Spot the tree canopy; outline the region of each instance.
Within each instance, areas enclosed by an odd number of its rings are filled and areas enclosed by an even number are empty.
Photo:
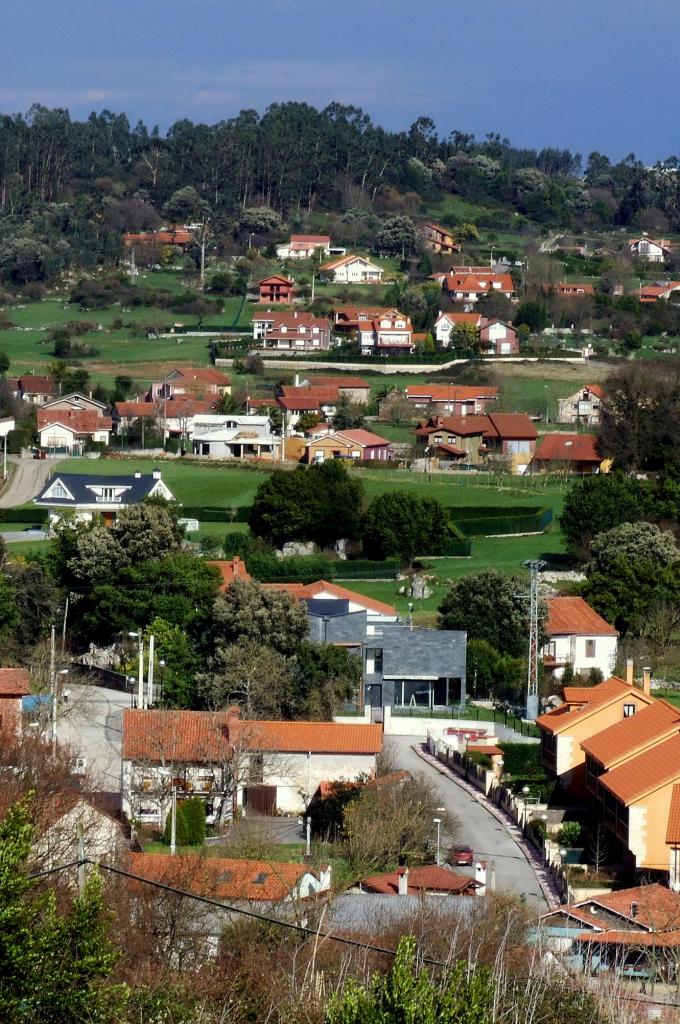
[[[528,642],[528,626],[527,599],[521,596],[527,589],[527,581],[515,576],[509,577],[492,568],[467,575],[454,583],[448,590],[439,608],[439,629],[466,630],[470,639],[485,640],[499,653],[517,657],[526,654]]]

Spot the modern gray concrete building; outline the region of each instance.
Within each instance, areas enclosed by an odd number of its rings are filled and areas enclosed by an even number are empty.
[[[414,629],[408,620],[404,621],[369,624],[365,611],[350,612],[348,600],[307,600],[310,639],[314,642],[338,644],[355,650],[362,660],[364,692],[358,701],[378,708],[386,706],[428,709],[454,707],[464,703],[466,698],[466,648],[467,636],[466,632],[429,629]]]

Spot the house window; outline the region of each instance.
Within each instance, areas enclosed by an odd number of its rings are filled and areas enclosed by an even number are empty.
[[[595,639],[587,639],[585,643],[585,648],[586,658],[594,658],[596,655],[596,643]]]
[[[54,486],[52,490],[52,497],[59,498],[67,498],[68,496],[66,490],[61,483],[62,482],[57,482]]]
[[[555,660],[556,656],[556,642],[552,641],[545,644],[544,649],[544,657],[551,660]]]
[[[110,502],[116,500],[116,495],[115,491],[113,487],[103,487],[101,494],[101,500]]]
[[[634,715],[636,710],[636,706],[632,703],[628,703],[623,705],[623,717],[630,717]]]

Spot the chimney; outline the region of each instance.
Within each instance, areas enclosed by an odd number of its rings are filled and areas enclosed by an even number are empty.
[[[300,384],[299,375],[297,372],[294,377],[294,386],[299,388]]]
[[[409,874],[408,867],[403,866],[398,868],[398,892],[400,896],[408,895],[408,876]]]
[[[631,687],[634,683],[634,664],[633,659],[626,659],[626,683]]]
[[[642,687],[643,693],[649,696],[651,693],[651,667],[643,667],[643,680]]]
[[[159,468],[155,468],[152,472],[152,476],[154,480],[160,480],[161,478],[161,471]]]
[[[630,907],[630,916],[634,921],[638,915],[638,906],[637,902],[632,901]]]
[[[134,474],[134,478],[137,479],[141,479],[141,473],[138,471],[137,470]]]

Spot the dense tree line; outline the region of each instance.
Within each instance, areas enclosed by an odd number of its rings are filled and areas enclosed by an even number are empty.
[[[536,150],[513,147],[508,140],[492,133],[482,140],[458,131],[439,137],[430,118],[420,117],[408,131],[390,132],[373,123],[362,109],[333,102],[321,111],[303,102],[274,103],[262,114],[250,109],[210,126],[181,119],[163,133],[140,122],[132,126],[125,115],[105,110],[78,122],[65,110],[34,105],[26,114],[0,116],[0,279],[17,285],[49,279],[64,269],[113,263],[121,256],[121,232],[155,228],[162,219],[198,219],[211,225],[205,239],[239,231],[270,236],[300,224],[312,210],[330,211],[349,244],[369,238],[389,251],[408,254],[414,247],[378,216],[412,212],[420,203],[451,193],[489,206],[479,221],[489,227],[511,226],[510,218],[515,212],[538,222],[562,226],[631,224],[661,231],[680,224],[680,184],[675,157],[649,170],[632,156],[616,165],[597,152],[590,155],[583,177],[581,155],[554,148]],[[192,203],[175,201],[192,193]]]

